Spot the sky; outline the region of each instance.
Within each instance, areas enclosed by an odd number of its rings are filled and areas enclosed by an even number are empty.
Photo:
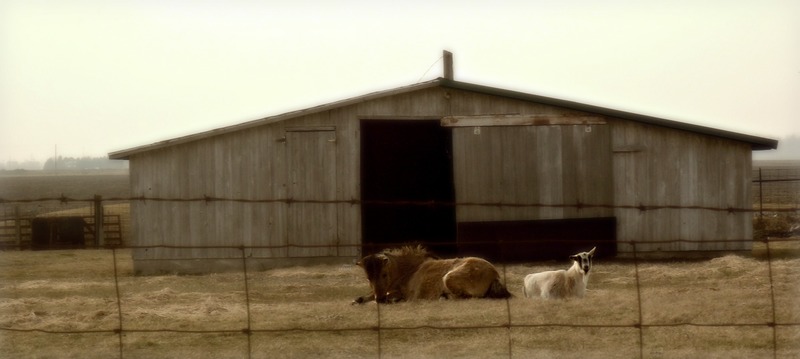
[[[276,1],[232,0],[222,1],[0,0],[0,161],[43,161],[55,154],[67,157],[103,157],[112,152],[432,79],[442,76],[441,51],[452,51],[456,80],[584,103],[774,139],[800,136],[800,0],[730,1],[571,0],[483,1]]]

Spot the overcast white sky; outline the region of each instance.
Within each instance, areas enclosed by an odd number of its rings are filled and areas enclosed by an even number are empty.
[[[110,152],[339,100],[442,76],[440,57],[443,48],[454,52],[456,80],[554,97],[776,139],[800,134],[800,0],[730,1],[565,0],[555,1],[302,1],[216,1],[0,0],[0,160],[47,160],[57,144],[59,156],[105,156]]]

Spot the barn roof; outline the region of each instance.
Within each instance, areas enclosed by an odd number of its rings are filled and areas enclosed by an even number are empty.
[[[416,84],[372,93],[305,109],[259,119],[221,128],[109,153],[109,159],[127,159],[132,155],[194,141],[223,134],[234,132],[302,116],[321,112],[384,97],[396,95],[433,87],[440,87],[456,89],[554,106],[652,125],[682,130],[748,143],[753,150],[760,150],[777,149],[778,140],[738,133],[666,119],[612,109],[581,103],[537,95],[452,80],[443,78],[433,80]]]

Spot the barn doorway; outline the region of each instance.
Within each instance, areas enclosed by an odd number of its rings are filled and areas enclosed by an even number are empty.
[[[422,243],[439,255],[448,255],[456,253],[456,229],[454,200],[455,196],[453,176],[452,152],[452,135],[449,129],[441,127],[439,120],[362,120],[361,125],[361,181],[362,213],[362,253],[367,254],[405,243]]]

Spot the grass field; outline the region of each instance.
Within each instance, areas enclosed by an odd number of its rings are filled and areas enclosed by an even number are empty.
[[[130,197],[130,185],[127,170],[88,171],[71,173],[34,171],[12,172],[0,172],[0,198],[7,199],[23,199],[56,198],[62,195],[72,198],[83,199],[90,199],[97,195],[105,197]]]
[[[500,266],[515,298],[506,301],[480,300],[418,302],[389,305],[349,305],[352,299],[369,291],[361,269],[353,265],[325,265],[279,269],[248,274],[251,351],[253,358],[317,358],[436,357],[491,358],[517,357],[573,358],[628,358],[640,356],[639,303],[637,289],[637,267],[630,261],[596,262],[587,297],[581,300],[551,301],[522,299],[521,279],[530,272],[567,267],[567,262]],[[773,354],[772,299],[770,294],[769,265],[761,253],[755,256],[728,256],[702,261],[639,263],[638,276],[641,290],[642,352],[646,358],[770,358]],[[120,356],[120,337],[112,331],[121,326],[110,250],[70,251],[0,251],[0,325],[0,352],[6,357],[51,358],[107,358]],[[127,358],[247,358],[248,307],[243,273],[233,273],[198,276],[133,276],[130,252],[119,249],[116,263],[119,279],[123,355]],[[800,323],[800,261],[797,246],[784,246],[770,265],[774,282],[775,323]],[[800,357],[800,326],[775,326],[778,358]],[[102,331],[97,333],[51,334],[40,331]],[[7,330],[41,330],[31,332]]]

